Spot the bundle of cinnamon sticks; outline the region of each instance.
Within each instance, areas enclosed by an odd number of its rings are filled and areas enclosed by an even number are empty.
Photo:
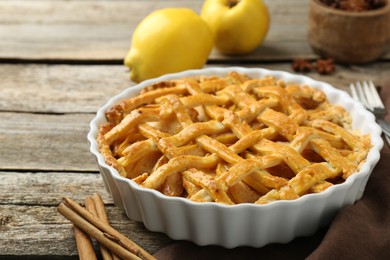
[[[57,208],[58,212],[60,213],[68,219],[74,224],[74,232],[78,251],[80,259],[97,259],[91,240],[91,238],[95,239],[99,244],[102,257],[104,260],[109,259],[156,259],[141,247],[110,226],[108,216],[107,216],[103,200],[99,194],[94,194],[85,198],[85,208],[76,202],[70,199],[65,197]]]

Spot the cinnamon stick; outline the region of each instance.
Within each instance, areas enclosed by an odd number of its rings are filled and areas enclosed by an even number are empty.
[[[105,215],[105,219],[102,219],[101,215],[102,208],[101,210],[101,205],[99,202],[99,206],[96,202],[95,196],[87,196],[85,199],[85,206],[88,211],[97,216],[108,224],[108,218],[106,213]],[[107,248],[100,244],[99,243],[99,247],[103,260],[112,260],[113,258],[112,254],[111,253]],[[105,213],[105,209],[103,209],[104,211]],[[104,203],[103,206],[104,208]],[[99,214],[100,212],[100,216]]]
[[[101,231],[118,240],[118,244],[122,246],[134,254],[143,259],[152,260],[156,259],[141,247],[116,230],[109,225],[105,223],[96,216],[94,215],[74,201],[70,199],[65,197],[64,202],[68,207],[70,209],[77,213],[76,215],[79,215],[81,219],[86,220],[87,223]],[[115,252],[109,248],[113,253],[120,257],[123,257]],[[91,235],[93,234],[86,232]]]
[[[106,212],[105,208],[104,203],[100,195],[96,193],[95,192],[92,196],[93,200],[94,201],[97,213],[97,216],[104,222],[108,224],[109,224],[109,219]]]
[[[105,207],[102,197],[98,193],[94,193],[93,196],[93,197],[97,211],[98,217],[105,222],[105,223],[110,224],[110,223]],[[112,259],[115,260],[121,260],[116,255],[111,252]]]
[[[68,219],[78,227],[94,238],[100,243],[102,244],[117,255],[123,259],[139,260],[140,258],[105,235],[105,233],[103,232],[74,211],[67,205],[63,203],[59,203],[61,204],[57,208],[58,212],[60,213]],[[83,208],[82,209],[92,215],[93,214]]]
[[[76,244],[80,260],[97,260],[97,258],[92,244],[89,236],[82,230],[76,226],[74,224],[74,235],[76,240]]]

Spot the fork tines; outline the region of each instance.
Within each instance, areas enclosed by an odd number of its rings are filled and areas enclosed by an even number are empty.
[[[351,84],[350,87],[352,95],[355,99],[361,101],[366,108],[373,112],[380,113],[386,113],[384,105],[379,95],[375,86],[372,81],[365,81],[361,82],[356,82],[355,84]]]

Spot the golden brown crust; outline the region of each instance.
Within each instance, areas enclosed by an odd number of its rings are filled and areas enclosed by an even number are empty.
[[[330,104],[322,91],[310,87],[287,83],[272,77],[254,79],[242,74],[231,72],[226,77],[202,76],[161,82],[147,87],[138,96],[121,101],[106,112],[107,124],[101,126],[98,138],[100,149],[108,164],[117,169],[121,175],[133,180],[142,187],[155,189],[169,196],[181,196],[196,201],[212,201],[226,204],[249,203],[265,204],[277,200],[292,200],[309,193],[321,192],[331,186],[343,181],[358,170],[364,161],[371,146],[369,136],[351,130],[351,119],[349,114],[344,108]]]

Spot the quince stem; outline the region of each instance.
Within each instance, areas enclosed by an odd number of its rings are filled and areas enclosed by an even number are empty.
[[[240,1],[241,0],[228,0],[227,5],[229,8],[232,8],[237,5]]]

